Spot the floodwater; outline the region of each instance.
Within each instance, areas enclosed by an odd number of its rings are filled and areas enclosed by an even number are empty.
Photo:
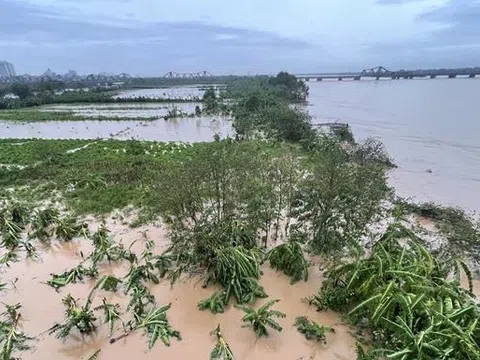
[[[314,123],[331,122],[337,121],[350,124],[355,137],[360,140],[370,136],[379,138],[385,145],[398,167],[390,173],[390,181],[400,196],[413,197],[419,201],[432,201],[448,205],[459,206],[471,211],[480,211],[480,125],[478,109],[478,94],[480,94],[480,79],[445,79],[358,81],[310,81],[310,105],[307,109],[314,119]]]
[[[74,114],[94,119],[102,116],[107,117],[136,118],[142,118],[163,117],[167,115],[169,111],[174,111],[181,112],[183,114],[195,114],[196,105],[202,108],[202,103],[188,102],[180,102],[178,103],[159,104],[157,103],[133,103],[93,104],[71,105],[51,105],[43,106],[38,110],[48,112],[70,112]]]
[[[341,323],[339,315],[332,312],[317,312],[301,299],[317,292],[321,285],[322,278],[317,265],[310,268],[309,281],[290,285],[289,278],[264,266],[261,282],[271,299],[280,299],[275,308],[286,313],[287,318],[278,320],[284,330],[279,333],[271,330],[269,338],[256,339],[252,329],[242,328],[242,312],[230,306],[224,314],[213,315],[208,311],[199,311],[196,307],[199,301],[211,295],[216,290],[213,286],[203,290],[200,278],[186,278],[172,286],[164,281],[150,288],[159,305],[173,303],[167,317],[173,327],[181,332],[183,341],[172,340],[171,347],[165,347],[160,339],[152,350],[148,351],[148,338],[140,331],[110,345],[107,325],[100,326],[95,335],[82,337],[75,332],[64,342],[48,334],[48,329],[65,316],[61,299],[70,292],[82,304],[94,283],[88,281],[84,284],[71,284],[57,292],[43,283],[50,278],[50,273],[60,273],[79,264],[82,259],[80,253],[88,254],[92,248],[89,240],[80,239],[69,243],[53,243],[49,248],[38,246],[40,257],[38,261],[27,260],[12,264],[10,268],[5,268],[1,282],[15,281],[15,287],[4,293],[1,301],[9,304],[22,303],[20,323],[25,333],[37,337],[33,349],[22,354],[23,360],[86,359],[97,350],[101,349],[99,360],[127,359],[208,359],[216,340],[209,334],[220,324],[225,337],[237,359],[254,360],[258,359],[293,360],[301,359],[344,360],[355,358],[355,341],[351,334],[354,330]],[[167,247],[166,229],[149,225],[135,230],[110,219],[107,224],[116,240],[127,246],[137,240],[131,249],[140,254],[144,243],[140,231],[146,230],[149,238],[155,240],[157,252]],[[292,326],[295,318],[304,315],[319,323],[335,327],[335,333],[327,335],[327,345],[307,340]],[[129,316],[125,309],[128,298],[121,291],[111,294],[103,291],[95,296],[94,306],[100,304],[103,297],[112,303],[121,304],[124,321],[128,321]],[[100,275],[108,273],[123,277],[128,271],[128,264],[100,266]],[[123,332],[119,324],[115,330],[116,337]],[[260,299],[254,306],[260,306],[268,299]],[[104,314],[98,311],[97,317],[100,322]],[[98,224],[90,224],[93,231]]]
[[[177,141],[190,142],[211,141],[214,135],[218,134],[222,137],[233,134],[230,121],[220,117],[203,116],[191,118],[176,118],[165,120],[158,120],[132,121],[128,120],[112,121],[103,120],[45,122],[25,123],[0,122],[0,138],[31,138],[54,139],[90,139],[101,138],[124,139],[137,139],[157,141]]]
[[[308,110],[316,123],[339,121],[350,124],[356,139],[363,139],[370,136],[379,138],[385,145],[398,167],[390,172],[390,181],[400,196],[411,197],[418,201],[432,201],[447,205],[459,206],[470,211],[480,211],[480,122],[477,115],[477,99],[480,92],[480,79],[444,79],[357,81],[309,81],[310,93]],[[233,134],[230,122],[220,117],[202,117],[145,122],[139,121],[105,121],[21,123],[0,122],[0,138],[58,138],[69,139],[76,138],[89,139],[101,137],[123,139],[131,138],[164,141],[185,141],[194,142],[211,140],[215,133],[224,136]],[[163,113],[165,104],[136,104],[64,106],[55,108],[101,115],[134,116],[150,116]],[[159,97],[164,96],[197,96],[201,91],[198,86],[163,89],[151,89],[127,91],[119,95]],[[194,106],[194,103],[178,105],[182,107]]]
[[[140,97],[170,99],[191,99],[200,98],[203,96],[204,92],[207,87],[213,87],[216,89],[225,85],[211,84],[213,85],[200,85],[180,86],[164,88],[140,89],[122,91],[115,96],[121,98],[129,98]]]

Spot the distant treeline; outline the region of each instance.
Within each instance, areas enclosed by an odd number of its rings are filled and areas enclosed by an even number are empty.
[[[133,78],[125,82],[125,84],[121,87],[132,88],[148,88],[177,86],[198,85],[202,85],[225,84],[230,82],[244,77],[230,75],[226,76],[197,77],[187,78],[175,78],[155,77],[137,78]]]
[[[427,76],[434,75],[445,76],[453,74],[462,75],[480,74],[480,67],[475,67],[473,68],[456,68],[448,69],[450,68],[432,69],[426,69],[406,70],[402,69],[397,71],[392,71],[393,73],[401,75],[401,74],[417,76]]]
[[[88,91],[81,90],[77,91],[68,91],[60,92],[64,89],[49,87],[48,89],[40,88],[36,85],[32,85],[15,83],[4,87],[0,89],[0,109],[17,109],[52,104],[85,103],[156,103],[185,102],[200,101],[198,98],[180,99],[161,98],[143,97],[145,96],[122,98],[114,97],[115,93],[97,88],[92,89]],[[4,96],[10,93],[16,97]]]

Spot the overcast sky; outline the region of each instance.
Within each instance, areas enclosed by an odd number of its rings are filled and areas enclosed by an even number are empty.
[[[274,73],[283,69],[294,73],[348,71],[357,71],[379,65],[392,70],[420,68],[480,66],[480,0],[229,0],[0,0],[0,59],[14,63],[18,73],[43,73],[48,67],[59,74],[74,69],[81,73],[120,72],[143,75],[162,75],[168,71],[189,72],[205,70],[218,74]]]

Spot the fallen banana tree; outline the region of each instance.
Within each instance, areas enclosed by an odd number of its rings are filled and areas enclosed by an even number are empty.
[[[397,223],[390,226],[386,233],[375,245],[371,254],[354,262],[345,263],[329,269],[325,281],[319,294],[309,299],[311,304],[316,305],[319,310],[330,308],[339,311],[347,312],[350,322],[368,327],[372,335],[371,353],[401,360],[418,359],[426,360],[445,359],[465,360],[470,359],[480,359],[480,310],[471,293],[471,273],[463,262],[454,258],[438,260],[406,229]],[[462,288],[460,282],[460,275],[462,271],[469,280],[470,290]]]

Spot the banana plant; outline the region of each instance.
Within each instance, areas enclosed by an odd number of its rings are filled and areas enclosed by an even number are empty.
[[[47,284],[57,290],[61,288],[66,286],[71,283],[75,283],[79,281],[83,281],[84,277],[94,278],[98,276],[98,270],[95,266],[90,268],[86,268],[80,265],[63,273],[59,275],[57,274],[51,274],[52,279],[48,280]]]
[[[18,257],[17,253],[11,250],[10,250],[0,257],[0,265],[6,265],[7,267],[11,265],[9,264],[12,262],[16,262],[18,261]]]
[[[125,249],[123,245],[117,243],[108,235],[110,231],[102,224],[98,231],[94,233],[91,237],[91,239],[95,248],[89,257],[93,263],[96,264],[105,260],[109,262],[117,262],[123,260],[127,260],[131,262],[135,261],[136,257],[129,249]]]
[[[155,298],[145,286],[139,283],[131,288],[130,294],[130,298],[129,302],[127,306],[127,310],[132,310],[136,314],[140,316],[146,312],[148,307],[155,303]]]
[[[284,313],[277,310],[271,310],[270,308],[280,300],[271,300],[256,310],[249,306],[241,305],[235,305],[236,308],[244,312],[245,314],[241,320],[245,323],[242,327],[251,327],[254,331],[257,337],[268,336],[268,332],[267,327],[269,327],[280,332],[284,329],[273,318],[285,318],[286,316]]]
[[[141,265],[137,265],[133,264],[130,269],[128,274],[125,277],[125,291],[126,293],[137,284],[143,280],[153,282],[154,284],[158,284],[159,280],[157,276],[154,272],[155,269],[153,265],[150,261],[145,261],[145,263]]]
[[[51,208],[47,208],[42,210],[38,210],[35,215],[32,222],[32,231],[29,235],[30,238],[36,238],[41,241],[45,241],[49,239],[52,235],[53,230],[52,227],[59,218],[59,213],[57,209]]]
[[[308,319],[306,316],[301,316],[296,318],[294,325],[300,333],[304,335],[307,340],[311,340],[313,339],[320,342],[321,341],[326,345],[326,333],[335,333],[335,330],[331,327],[320,325],[313,321]]]
[[[6,305],[6,311],[1,314],[0,327],[0,358],[5,360],[16,359],[15,353],[27,350],[31,347],[27,342],[33,339],[21,331],[18,327],[18,323],[21,317],[19,310],[22,308],[20,304],[15,305]]]
[[[0,209],[0,234],[2,238],[2,245],[9,250],[13,250],[17,248],[20,243],[21,239],[21,234],[25,228],[29,220],[28,211],[29,210],[22,205],[18,204],[13,204],[3,209]]]
[[[372,331],[373,339],[387,358],[404,360],[417,359],[427,360],[480,359],[479,334],[480,309],[471,294],[471,273],[465,263],[455,258],[437,260],[422,244],[416,235],[399,223],[393,223],[373,248],[371,254],[354,262],[338,265],[329,269],[320,294],[312,299],[313,304],[319,305],[319,309],[331,308],[347,312],[351,322],[358,323],[365,320]],[[464,272],[469,280],[469,291],[460,286],[460,271]]]
[[[122,283],[122,280],[112,275],[104,275],[95,286],[94,289],[100,289],[106,291],[112,292],[116,292],[118,288],[118,285]]]
[[[206,299],[200,301],[197,306],[199,310],[210,310],[213,314],[222,313],[223,313],[225,309],[226,303],[225,297],[226,295],[225,291],[216,291],[216,292]]]
[[[226,341],[221,330],[220,324],[216,329],[210,334],[216,336],[217,342],[211,352],[210,356],[210,360],[234,360],[234,356],[232,351],[229,345]]]
[[[95,322],[96,318],[91,308],[91,302],[89,298],[86,303],[86,304],[82,306],[77,304],[77,301],[69,293],[62,301],[66,308],[66,316],[63,322],[54,324],[49,330],[49,334],[57,333],[56,338],[65,339],[73,329],[77,329],[81,335],[87,335],[95,331],[96,327]]]
[[[109,333],[111,337],[113,334],[114,327],[117,320],[121,320],[120,313],[120,306],[117,304],[111,304],[107,302],[105,298],[102,301],[102,305],[99,306],[93,309],[96,311],[101,310],[103,310],[104,314],[105,322],[107,325],[108,323]]]
[[[266,259],[270,262],[271,267],[277,270],[282,270],[287,275],[291,277],[291,282],[292,284],[300,280],[308,281],[308,269],[309,265],[307,260],[305,258],[301,244],[297,241],[291,240],[274,248],[268,252]]]
[[[78,224],[76,218],[71,216],[67,216],[67,217],[56,219],[54,233],[57,238],[66,241],[71,241],[75,237],[84,234],[89,230],[87,224]]]
[[[153,347],[159,338],[166,346],[170,346],[170,340],[172,337],[178,340],[182,340],[180,332],[174,329],[170,324],[167,318],[167,312],[171,306],[170,304],[164,306],[151,309],[148,313],[139,314],[134,311],[134,320],[128,323],[128,327],[131,328],[123,334],[110,340],[110,343],[114,343],[119,340],[128,336],[135,331],[143,329],[149,338],[149,350]]]
[[[215,256],[207,272],[205,283],[213,282],[221,284],[225,288],[227,304],[232,294],[239,304],[252,299],[252,293],[254,298],[259,294],[262,298],[265,294],[262,287],[261,290],[256,280],[259,278],[260,274],[259,264],[262,254],[258,249],[253,249],[247,250],[242,246],[220,248],[215,250]]]

